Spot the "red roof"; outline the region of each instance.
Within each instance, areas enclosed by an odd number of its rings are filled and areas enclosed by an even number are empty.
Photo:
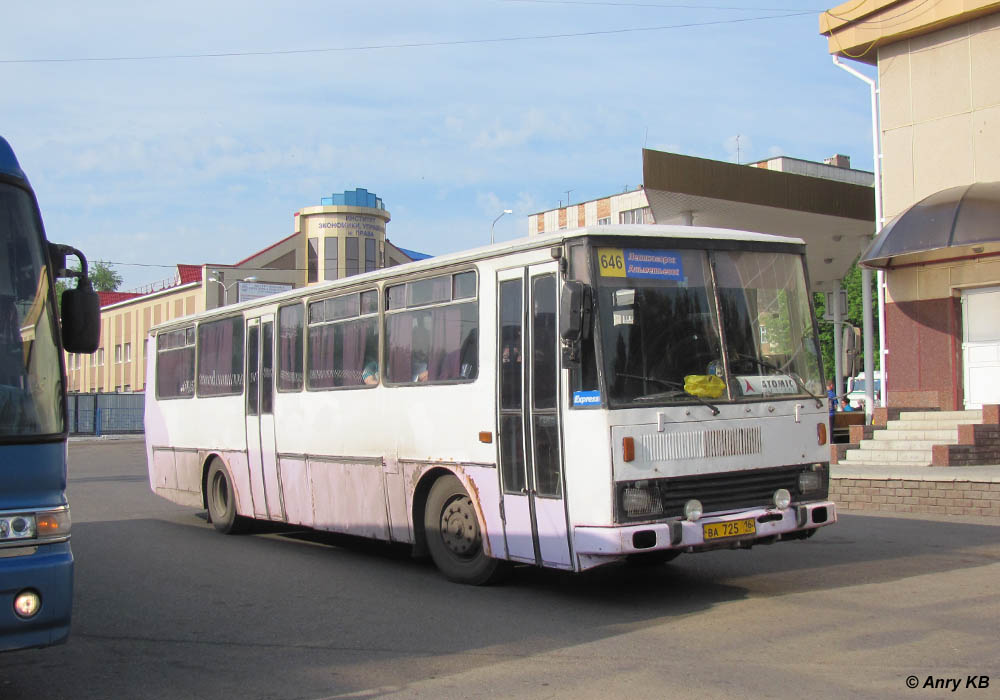
[[[143,296],[143,294],[132,292],[102,291],[97,291],[101,308],[108,306],[132,299]]]
[[[202,278],[201,273],[202,267],[198,265],[177,264],[177,266],[180,278],[180,284],[187,284],[193,282],[200,282]]]

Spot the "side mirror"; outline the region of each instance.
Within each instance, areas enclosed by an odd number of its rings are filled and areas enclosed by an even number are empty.
[[[79,288],[64,291],[61,298],[61,315],[62,335],[64,350],[73,353],[91,354],[98,349],[100,337],[100,308],[99,297],[87,280],[81,280]]]
[[[100,338],[100,303],[98,294],[94,290],[88,275],[88,266],[86,258],[82,252],[69,245],[49,243],[48,251],[54,277],[74,277],[78,279],[77,288],[64,291],[61,297],[61,320],[63,347],[66,352],[90,354],[98,349]],[[66,258],[68,254],[76,255],[80,262],[80,270],[69,270],[66,265]]]
[[[589,286],[579,281],[573,280],[567,280],[563,286],[560,304],[560,335],[562,350],[562,362],[564,367],[578,367],[580,363],[580,341],[589,336],[591,311],[591,290]]]
[[[567,280],[563,286],[561,298],[560,319],[560,336],[562,340],[570,343],[577,342],[588,335],[589,330],[591,309],[591,288],[582,282],[574,280]]]
[[[842,370],[845,375],[849,377],[853,377],[860,371],[863,347],[860,329],[850,325],[844,325],[841,348],[841,360]]]

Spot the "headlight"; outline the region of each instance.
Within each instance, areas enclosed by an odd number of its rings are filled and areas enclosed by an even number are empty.
[[[7,542],[68,536],[71,528],[71,521],[70,512],[66,507],[58,510],[18,514],[0,515],[0,542]]]
[[[623,489],[622,495],[622,507],[626,514],[630,518],[659,515],[663,513],[663,506],[658,492],[646,487],[634,486]]]
[[[784,510],[789,507],[791,500],[791,496],[788,490],[783,488],[780,488],[774,492],[773,499],[775,507],[780,510]]]
[[[817,491],[821,488],[822,480],[818,472],[800,472],[798,479],[798,485],[800,493],[808,493],[813,491]]]
[[[699,520],[703,513],[703,507],[701,502],[696,499],[691,499],[685,503],[684,510],[684,515],[687,520],[693,522]]]
[[[28,619],[36,615],[41,607],[41,599],[39,594],[35,590],[27,589],[17,594],[14,601],[14,609],[16,614],[23,619]]]
[[[33,539],[36,535],[36,526],[34,514],[18,514],[16,515],[10,515],[0,516],[0,541],[7,541]]]

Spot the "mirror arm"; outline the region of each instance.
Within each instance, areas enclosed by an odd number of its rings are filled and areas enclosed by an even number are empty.
[[[88,262],[85,256],[81,251],[70,245],[50,243],[49,248],[50,256],[53,263],[55,276],[66,278],[76,278],[78,282],[78,288],[87,289],[91,287],[89,276]],[[66,255],[74,255],[80,261],[80,270],[69,269],[66,265]]]

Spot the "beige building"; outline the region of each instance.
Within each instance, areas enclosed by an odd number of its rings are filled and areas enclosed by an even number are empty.
[[[830,54],[867,63],[877,68],[879,136],[881,140],[883,232],[867,256],[864,264],[886,270],[887,399],[890,407],[976,408],[984,403],[1000,403],[1000,198],[1000,2],[981,0],[851,0],[821,15],[819,31],[827,37]]]
[[[390,217],[380,198],[363,188],[322,198],[320,206],[305,207],[293,215],[294,233],[234,264],[179,265],[173,278],[136,292],[101,292],[101,340],[99,349],[91,355],[67,354],[66,362],[69,392],[135,392],[144,390],[146,361],[145,339],[151,327],[172,319],[289,289],[315,284],[402,263],[427,256],[398,248],[387,239],[385,226]]]

